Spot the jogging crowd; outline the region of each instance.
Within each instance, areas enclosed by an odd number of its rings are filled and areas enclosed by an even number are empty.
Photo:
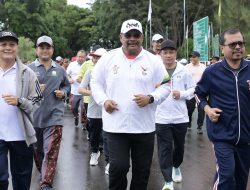
[[[183,59],[177,62],[177,47],[175,42],[156,33],[152,38],[152,47],[146,51],[142,46],[144,36],[141,23],[133,19],[122,22],[120,36],[121,47],[108,51],[97,44],[89,54],[83,50],[78,51],[74,61],[59,56],[53,61],[54,46],[53,39],[48,36],[39,36],[36,42],[36,51],[37,59],[25,66],[18,57],[18,37],[13,31],[0,31],[0,162],[0,190],[8,190],[9,182],[9,171],[8,156],[10,161],[10,169],[14,190],[29,190],[32,176],[33,160],[40,174],[40,184],[41,190],[52,190],[63,131],[63,120],[65,105],[70,107],[74,120],[73,125],[88,131],[91,152],[89,164],[92,167],[96,166],[101,152],[104,152],[106,164],[105,172],[109,177],[109,190],[127,190],[127,173],[132,163],[132,178],[130,184],[130,190],[146,190],[148,182],[154,149],[155,137],[157,141],[157,149],[160,168],[165,181],[162,190],[174,190],[174,183],[182,182],[181,166],[184,156],[184,147],[187,130],[191,129],[192,115],[196,107],[198,112],[197,127],[197,134],[202,135],[204,130],[203,125],[206,117],[207,134],[213,146],[216,163],[216,171],[213,189],[224,190],[246,190],[247,186],[250,161],[250,63],[245,57],[245,43],[243,35],[238,29],[227,29],[220,35],[220,47],[224,57],[213,56],[208,66],[200,62],[200,52],[194,50],[190,57],[190,63]]]

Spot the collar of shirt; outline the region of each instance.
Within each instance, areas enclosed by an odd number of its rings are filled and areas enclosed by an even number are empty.
[[[37,58],[35,61],[35,66],[38,67],[42,65]],[[51,59],[52,62],[51,66],[53,67],[57,67],[56,63],[52,60]]]
[[[0,67],[0,72],[3,74],[5,74],[9,72],[14,69],[17,69],[17,64],[15,61],[14,65],[12,65],[9,69],[5,71]]]

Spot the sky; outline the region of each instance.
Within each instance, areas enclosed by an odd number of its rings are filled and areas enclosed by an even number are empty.
[[[89,8],[89,5],[86,3],[90,3],[94,1],[92,0],[67,0],[68,4],[76,5],[82,8]]]

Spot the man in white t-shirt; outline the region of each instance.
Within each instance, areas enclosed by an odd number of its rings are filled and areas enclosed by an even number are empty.
[[[192,75],[195,86],[201,78],[201,77],[203,73],[206,68],[205,64],[200,63],[200,53],[196,51],[193,51],[192,54],[191,59],[191,63],[187,64],[186,67]],[[188,129],[191,129],[192,119],[192,115],[194,111],[196,106],[196,102],[195,97],[191,99],[186,101],[187,105],[189,118],[189,122]],[[204,121],[205,113],[203,109],[200,109],[200,107],[198,107],[198,111],[197,128],[197,134],[203,134],[202,128]]]
[[[92,95],[98,105],[102,105],[103,130],[106,132],[109,150],[109,159],[110,163],[109,178],[109,190],[126,190],[127,186],[127,175],[130,165],[130,158],[132,161],[132,177],[130,189],[142,190],[146,190],[149,176],[153,153],[155,130],[155,116],[156,104],[160,102],[170,94],[169,77],[161,60],[148,51],[144,50],[142,46],[143,38],[142,26],[140,22],[133,19],[123,22],[121,29],[120,40],[123,46],[108,52],[101,57],[95,66],[92,72],[91,85]],[[163,82],[167,83],[160,85]]]
[[[71,109],[74,116],[74,122],[75,126],[78,126],[79,120],[79,105],[81,109],[81,118],[82,116],[83,118],[82,114],[86,113],[85,112],[85,111],[82,100],[82,95],[78,93],[78,89],[80,84],[81,83],[77,82],[77,77],[80,71],[81,65],[85,62],[87,55],[87,53],[83,50],[79,50],[77,53],[76,57],[76,61],[70,63],[68,67],[67,68],[66,72],[69,78],[69,80],[71,84],[71,98],[70,96]]]

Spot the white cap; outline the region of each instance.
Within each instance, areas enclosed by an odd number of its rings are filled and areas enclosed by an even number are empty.
[[[38,38],[37,41],[36,46],[38,46],[42,43],[46,43],[50,45],[51,46],[53,46],[53,42],[51,38],[48,36],[42,36]]]
[[[123,34],[128,32],[129,31],[134,29],[139,31],[139,32],[143,33],[142,26],[140,22],[134,19],[129,19],[131,20],[124,21],[121,28],[121,33],[123,33]]]
[[[56,59],[56,61],[61,61],[63,58],[61,56],[57,56]]]
[[[185,65],[186,63],[187,65],[187,60],[183,58],[184,59],[182,59],[178,62]]]
[[[94,52],[89,54],[91,56],[99,56],[100,57],[107,52],[104,48],[100,48],[98,49]]]
[[[152,37],[152,41],[157,41],[161,39],[164,39],[162,35],[158,34],[156,34]]]

